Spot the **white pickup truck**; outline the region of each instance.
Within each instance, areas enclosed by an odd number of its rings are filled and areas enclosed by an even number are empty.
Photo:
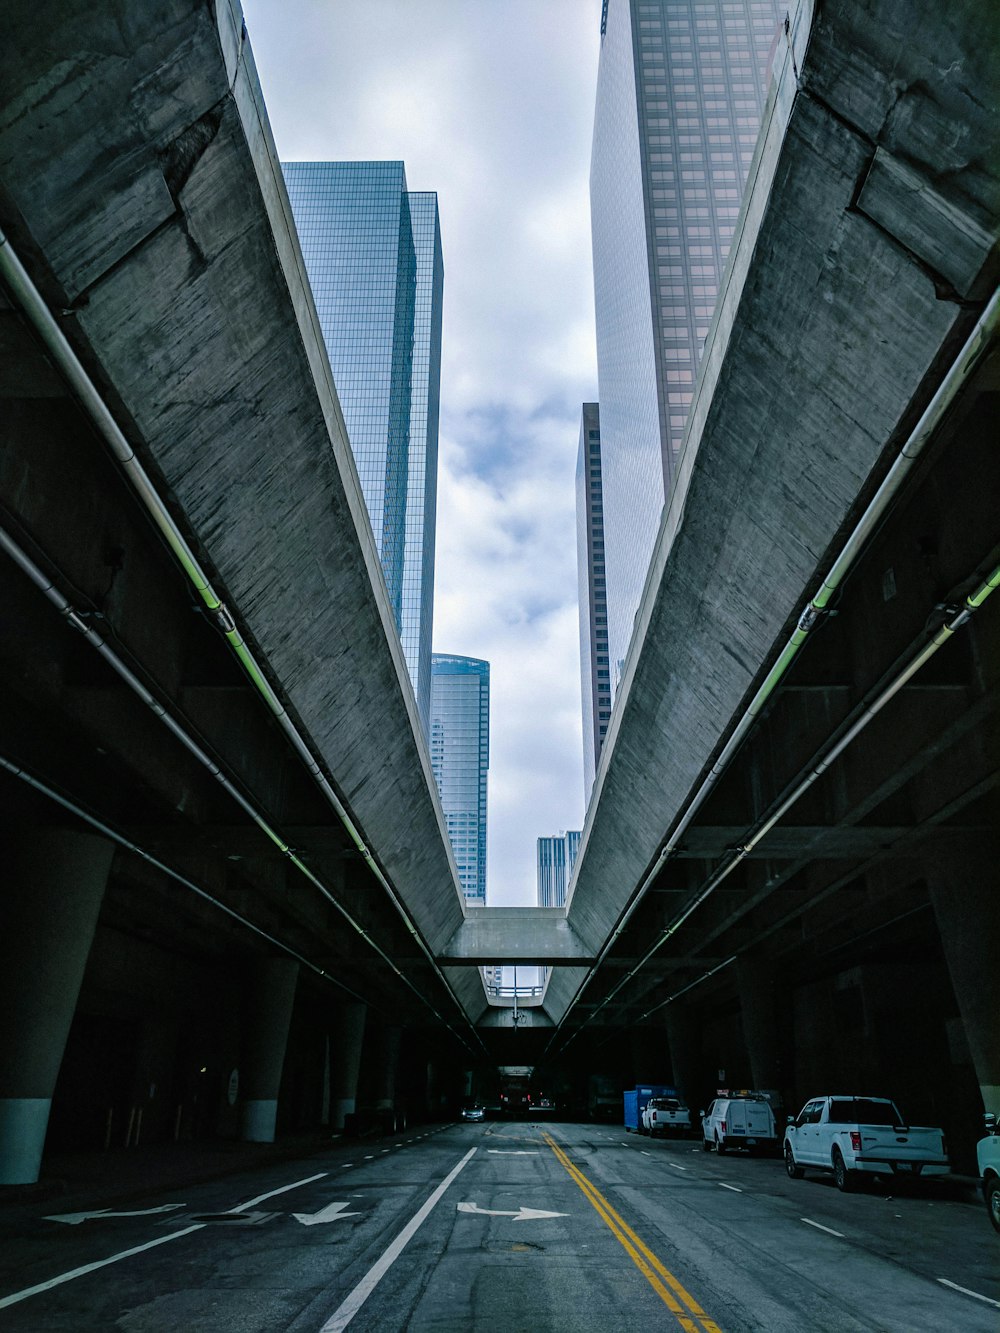
[[[654,1096],[649,1099],[642,1111],[641,1124],[642,1132],[654,1136],[658,1133],[687,1134],[691,1128],[691,1111],[675,1097]]]
[[[1000,1233],[1000,1128],[994,1115],[990,1114],[985,1117],[987,1136],[977,1143],[977,1161],[982,1184],[983,1194],[991,1224]]]
[[[887,1176],[915,1177],[941,1175],[950,1171],[943,1131],[938,1128],[908,1126],[892,1100],[879,1097],[845,1095],[810,1098],[796,1118],[789,1118],[784,1139],[784,1157],[788,1176],[797,1180],[808,1169],[833,1173],[838,1189],[849,1192],[862,1177]]]

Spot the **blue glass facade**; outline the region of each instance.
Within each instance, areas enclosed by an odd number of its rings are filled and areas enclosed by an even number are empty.
[[[432,655],[430,726],[429,734],[432,766],[464,895],[468,902],[485,906],[487,869],[487,784],[489,761],[489,662],[469,657],[437,654]]]
[[[282,164],[285,181],[386,584],[425,732],[429,718],[431,641],[443,267],[436,197],[433,193],[408,193],[402,162],[299,162]]]
[[[537,839],[537,906],[542,907],[560,907],[565,906],[567,891],[581,838],[581,831],[570,831],[553,837],[541,837]]]
[[[583,710],[583,732],[585,804],[589,801],[594,782],[596,766],[610,718],[612,702],[608,634],[608,616],[602,486],[602,472],[599,404],[586,402],[582,408],[581,431],[576,473],[576,496],[578,595],[580,634],[581,691]]]
[[[611,658],[614,684],[627,650],[665,500],[669,494],[702,351],[756,141],[774,49],[786,7],[775,0],[607,0],[603,21],[591,170],[591,203]]]

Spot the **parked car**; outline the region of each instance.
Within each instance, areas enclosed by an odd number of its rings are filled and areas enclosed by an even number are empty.
[[[1000,1231],[1000,1128],[994,1115],[987,1115],[985,1121],[987,1136],[977,1143],[977,1161],[982,1184],[983,1195],[990,1220],[995,1230]]]
[[[910,1178],[946,1174],[950,1168],[943,1131],[939,1128],[908,1126],[891,1098],[842,1095],[811,1098],[795,1118],[789,1118],[784,1139],[784,1154],[787,1173],[793,1179],[801,1178],[806,1168],[833,1174],[838,1189],[849,1192],[864,1176],[901,1176]]]
[[[468,1106],[463,1107],[460,1114],[463,1121],[476,1122],[483,1121],[485,1117],[485,1111],[483,1107],[479,1105]]]
[[[720,1156],[732,1148],[742,1148],[753,1153],[777,1148],[777,1132],[773,1109],[763,1094],[748,1091],[716,1098],[706,1111],[701,1111],[703,1147],[706,1152],[714,1148]]]
[[[678,1135],[689,1133],[691,1126],[691,1111],[676,1097],[667,1097],[651,1097],[642,1112],[641,1119],[642,1131],[651,1136],[672,1133]]]
[[[624,1127],[627,1132],[644,1133],[643,1117],[646,1106],[652,1097],[676,1096],[676,1089],[667,1085],[655,1084],[646,1084],[624,1091],[623,1096],[623,1109]]]

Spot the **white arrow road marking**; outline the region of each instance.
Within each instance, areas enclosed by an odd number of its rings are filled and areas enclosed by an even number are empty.
[[[333,1222],[344,1218],[362,1215],[356,1212],[345,1213],[341,1210],[349,1206],[345,1200],[341,1202],[333,1202],[313,1214],[293,1213],[292,1215],[298,1222],[308,1226],[317,1224]]]
[[[48,1216],[44,1219],[71,1225],[78,1225],[90,1219],[121,1217],[138,1217],[159,1214],[185,1207],[184,1203],[173,1203],[147,1209],[128,1212],[116,1212],[106,1209],[60,1215],[54,1215]]]
[[[476,1203],[460,1202],[457,1206],[457,1211],[465,1213],[492,1216],[505,1216],[510,1217],[515,1221],[543,1219],[569,1215],[564,1213],[533,1209],[521,1206],[518,1211],[481,1209]]]
[[[538,1155],[537,1150],[505,1150],[487,1149],[488,1153],[498,1155]]]

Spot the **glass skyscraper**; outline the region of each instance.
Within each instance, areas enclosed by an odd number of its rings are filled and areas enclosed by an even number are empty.
[[[487,866],[487,779],[489,763],[489,662],[465,656],[434,654],[431,660],[430,750],[433,772],[439,791],[447,828],[466,901],[485,906]]]
[[[584,766],[585,803],[589,801],[594,782],[596,765],[608,726],[612,704],[608,635],[608,617],[601,464],[600,415],[598,403],[584,403],[582,409],[581,430],[576,473],[577,555]]]
[[[581,838],[581,831],[571,831],[555,836],[537,838],[537,906],[542,907],[560,907],[565,906],[567,891]]]
[[[610,650],[614,687],[627,650],[665,500],[670,492],[696,374],[756,142],[772,57],[785,7],[776,0],[604,0],[590,181]]]
[[[427,735],[429,715],[443,275],[443,264],[436,194],[408,192],[402,162],[294,162],[282,168],[319,319],[423,727]]]

